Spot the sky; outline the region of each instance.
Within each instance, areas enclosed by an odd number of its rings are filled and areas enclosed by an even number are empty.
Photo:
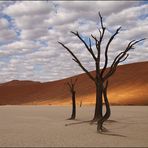
[[[117,54],[125,49],[130,40],[137,39],[148,38],[148,1],[0,1],[0,83],[2,83],[13,80],[30,80],[44,82],[57,80],[83,73],[80,67],[73,61],[71,55],[57,42],[59,41],[63,42],[67,46],[75,53],[86,68],[86,69],[90,71],[95,69],[93,60],[91,56],[84,46],[70,31],[78,31],[86,42],[88,42],[88,38],[92,34],[99,38],[99,33],[97,28],[100,28],[100,21],[98,15],[99,10],[103,18],[104,26],[107,27],[101,49],[101,68],[104,63],[104,49],[107,42],[111,36],[120,25],[122,28],[120,32],[113,41],[109,49],[109,67],[110,65]],[[134,62],[148,61],[148,41],[144,41],[136,45],[134,49],[130,51],[130,55],[126,61],[121,64],[136,63]],[[96,53],[95,45],[92,43],[94,52]]]

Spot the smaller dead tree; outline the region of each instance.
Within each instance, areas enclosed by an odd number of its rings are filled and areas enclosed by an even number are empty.
[[[82,107],[82,99],[80,102],[80,107]]]
[[[72,120],[76,118],[76,96],[75,85],[77,81],[77,79],[75,79],[74,83],[71,78],[70,82],[67,83],[69,90],[71,94],[72,100],[72,113],[70,118],[68,119],[71,120]]]

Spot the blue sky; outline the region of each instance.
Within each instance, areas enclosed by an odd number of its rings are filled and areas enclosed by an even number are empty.
[[[0,28],[1,32],[0,37],[0,83],[16,79],[19,80],[31,80],[44,82],[61,79],[84,72],[73,62],[71,56],[56,41],[61,41],[73,50],[75,54],[79,57],[88,70],[94,70],[94,61],[80,41],[69,32],[72,31],[79,31],[86,41],[88,37],[92,34],[99,38],[98,28],[100,23],[98,17],[98,11],[100,11],[103,17],[104,24],[107,28],[103,42],[101,52],[102,50],[101,59],[101,67],[104,63],[104,56],[103,54],[105,46],[109,38],[118,26],[122,26],[122,29],[119,34],[112,43],[109,50],[109,66],[117,54],[125,48],[130,40],[148,37],[148,1],[68,1],[20,1],[0,1]],[[148,42],[144,41],[136,46],[135,50],[130,52],[130,56],[124,64],[144,61],[148,61]],[[95,46],[93,43],[93,49],[96,54]]]

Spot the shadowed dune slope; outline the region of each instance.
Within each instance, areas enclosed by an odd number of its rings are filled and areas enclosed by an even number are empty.
[[[43,83],[38,82],[26,81],[22,81],[14,80],[6,83],[0,84],[0,103],[1,105],[5,105],[28,104],[51,105],[61,105],[70,104],[71,102],[70,94],[67,88],[67,87],[66,83],[72,78],[76,78],[77,76],[78,80],[76,86],[77,103],[79,104],[82,99],[82,104],[93,104],[95,101],[95,87],[93,83],[88,77],[86,74],[80,74],[80,75],[56,81]],[[141,63],[136,63],[118,66],[116,73],[109,79],[109,87],[108,94],[110,103],[120,105],[148,105],[148,92],[147,94],[148,88],[148,62],[139,62]],[[92,72],[93,76],[96,72],[94,71]]]

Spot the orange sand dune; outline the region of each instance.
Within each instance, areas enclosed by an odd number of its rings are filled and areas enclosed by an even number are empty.
[[[66,82],[67,83],[70,79],[70,78],[66,78],[66,79],[50,82],[42,83],[38,82],[26,81],[20,81],[14,80],[6,83],[0,84],[0,104],[3,105],[9,105],[24,104],[55,105],[61,105],[70,104],[71,102],[70,94],[67,88]],[[109,91],[108,89],[109,101],[113,104],[132,105],[148,105],[148,92],[147,94],[148,88],[148,62],[139,62],[141,63],[136,63],[119,66],[116,73],[113,75],[109,82]],[[79,104],[82,99],[83,104],[93,104],[95,101],[95,87],[93,83],[88,77],[86,74],[80,74],[80,75],[72,77],[71,78],[75,78],[78,77],[78,81],[76,87],[77,103]],[[91,72],[94,76],[95,72],[95,71]]]

